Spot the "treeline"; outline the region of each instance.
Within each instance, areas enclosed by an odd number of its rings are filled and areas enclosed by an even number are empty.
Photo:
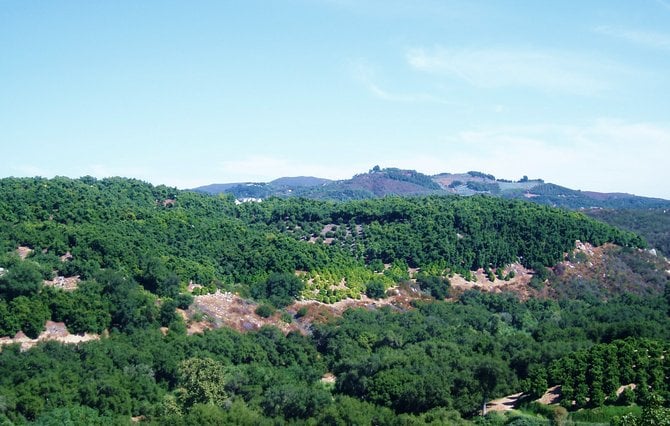
[[[411,198],[389,197],[383,199],[333,203],[295,199],[274,199],[258,204],[241,206],[242,215],[252,222],[261,222],[303,239],[314,235],[314,224],[332,223],[340,227],[340,236],[335,235],[337,242],[368,262],[378,259],[388,264],[396,260],[404,260],[412,267],[423,267],[435,262],[442,262],[448,267],[464,271],[489,266],[498,267],[520,260],[526,267],[538,263],[549,267],[562,259],[564,253],[572,250],[575,240],[589,241],[596,246],[608,241],[625,246],[641,246],[645,244],[638,236],[593,221],[579,213],[560,210],[534,204],[482,196],[468,197],[431,197]]]
[[[520,260],[526,266],[556,264],[578,239],[596,245],[609,241],[624,246],[641,246],[645,243],[637,236],[589,219],[580,213],[568,212],[528,203],[481,196],[468,198],[444,197],[389,198],[341,203],[292,199],[273,199],[236,206],[231,198],[210,196],[122,178],[98,179],[87,177],[79,179],[0,179],[0,250],[11,253],[18,246],[28,246],[34,250],[32,258],[45,268],[66,276],[79,275],[84,279],[91,278],[101,268],[117,270],[133,278],[155,294],[169,277],[176,276],[182,282],[194,281],[203,284],[230,285],[241,283],[245,286],[265,280],[270,273],[300,271],[345,276],[348,271],[378,263],[401,262],[409,266],[463,272],[483,267],[501,267]],[[70,261],[60,261],[60,255],[71,254]],[[322,232],[326,225],[332,226],[328,236]]]
[[[665,256],[670,255],[670,211],[666,208],[657,208],[655,209],[594,209],[586,210],[585,213],[589,216],[614,226],[637,233],[645,238],[648,242],[650,246],[659,249]]]

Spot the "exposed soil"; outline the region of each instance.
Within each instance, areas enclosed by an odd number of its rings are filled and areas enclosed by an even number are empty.
[[[644,250],[631,251],[609,243],[595,247],[590,244],[577,241],[575,250],[569,255],[570,261],[561,262],[552,268],[555,276],[551,281],[547,289],[547,295],[554,298],[567,297],[590,294],[598,298],[604,298],[623,293],[631,293],[641,295],[657,295],[662,293],[670,271],[663,273],[669,266],[667,259]]]
[[[44,286],[50,286],[61,289],[67,291],[72,291],[76,290],[80,281],[81,281],[79,276],[69,277],[58,276],[51,280],[44,280]]]
[[[616,392],[617,397],[621,395],[626,389],[635,390],[637,386],[636,384],[627,384],[629,385],[624,385],[619,387]]]
[[[518,406],[526,397],[523,392],[520,392],[487,402],[487,411],[510,411],[518,407]],[[538,399],[533,401],[544,405],[554,405],[560,402],[562,395],[560,386],[554,386],[547,389],[547,391]]]
[[[558,404],[562,397],[561,386],[553,386],[548,389],[540,398],[535,401],[537,402],[546,405]]]
[[[321,381],[322,383],[333,384],[336,382],[336,376],[332,373],[328,372],[322,376]]]
[[[508,411],[513,409],[516,407],[523,395],[523,391],[518,393],[501,398],[490,401],[486,404],[487,411]]]
[[[177,310],[187,323],[187,334],[201,333],[209,329],[228,327],[241,332],[253,331],[267,325],[275,326],[285,333],[296,331],[306,335],[310,333],[311,323],[325,322],[342,315],[344,311],[350,308],[360,307],[370,309],[377,309],[384,306],[391,306],[400,311],[405,311],[411,309],[411,302],[417,299],[428,298],[417,289],[407,284],[389,289],[389,297],[382,299],[372,299],[364,295],[359,299],[347,299],[331,304],[326,304],[312,300],[298,300],[284,310],[293,317],[289,324],[281,319],[281,311],[278,311],[269,318],[262,318],[255,313],[258,303],[244,299],[235,294],[218,292],[206,295],[195,296],[193,304],[186,310]],[[306,314],[299,317],[298,312],[303,307],[307,308]]]
[[[244,299],[232,293],[223,293],[218,291],[213,294],[195,296],[193,304],[182,314],[186,316],[188,334],[199,333],[207,329],[225,326],[243,332],[256,330],[266,325],[272,325],[287,333],[291,331],[302,331],[300,325],[295,322],[287,323],[281,320],[279,311],[268,318],[263,318],[254,313],[259,304]],[[202,321],[193,321],[194,316],[202,316]]]
[[[467,281],[460,275],[456,274],[449,278],[454,295],[457,296],[467,290],[476,289],[493,293],[512,292],[518,294],[521,300],[526,300],[532,296],[537,296],[538,292],[529,287],[528,284],[531,280],[533,276],[533,271],[526,268],[518,262],[504,268],[503,275],[507,275],[510,271],[514,271],[515,277],[508,280],[501,280],[496,277],[494,281],[489,280],[484,270],[480,268],[472,273],[476,280],[474,281]]]
[[[19,246],[17,249],[17,253],[22,260],[24,260],[34,251],[30,248],[25,246]]]
[[[13,338],[7,337],[0,338],[0,347],[16,343],[20,344],[21,350],[26,351],[42,341],[54,340],[62,343],[73,344],[99,339],[100,335],[87,333],[81,334],[71,334],[67,329],[64,323],[60,322],[47,321],[45,325],[45,330],[35,339],[30,339],[20,330]]]

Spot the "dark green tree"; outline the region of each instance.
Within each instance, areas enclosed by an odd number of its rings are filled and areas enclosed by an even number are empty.
[[[0,294],[9,299],[19,296],[29,296],[37,293],[41,288],[43,281],[42,275],[38,265],[31,261],[20,261],[0,277]]]

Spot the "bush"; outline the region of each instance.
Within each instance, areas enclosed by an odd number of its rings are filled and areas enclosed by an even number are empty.
[[[175,299],[177,306],[181,309],[188,309],[189,306],[193,303],[194,297],[190,294],[179,294]]]
[[[422,275],[417,278],[417,282],[422,290],[428,293],[433,297],[438,300],[443,299],[449,296],[450,283],[448,279],[443,278],[435,276],[428,276]]]
[[[375,299],[377,299],[385,297],[386,291],[385,286],[383,282],[379,281],[372,281],[374,282],[369,282],[366,286],[365,294],[369,297]]]
[[[252,296],[259,300],[265,300],[277,308],[282,308],[287,306],[298,297],[300,293],[304,288],[304,284],[296,275],[289,273],[272,273],[265,282],[256,283],[251,290]]]
[[[534,289],[539,291],[540,290],[543,288],[544,288],[544,281],[540,279],[536,276],[533,276],[533,277],[529,283],[529,286]]]
[[[635,393],[633,389],[629,388],[625,388],[621,394],[620,394],[618,399],[617,402],[619,405],[627,406],[633,404],[635,401]]]
[[[265,318],[267,318],[273,315],[275,311],[274,307],[268,304],[261,304],[256,308],[255,313],[259,316]]]

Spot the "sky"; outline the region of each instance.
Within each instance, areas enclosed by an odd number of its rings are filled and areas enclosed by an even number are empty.
[[[533,0],[252,0],[226,1],[70,0],[64,1],[0,0],[0,176],[124,176],[186,189],[212,183],[271,180],[279,177],[309,175],[342,180],[377,166],[415,169],[427,174],[476,170],[515,180],[524,175],[576,189],[628,193],[670,199],[670,0],[537,1]]]

